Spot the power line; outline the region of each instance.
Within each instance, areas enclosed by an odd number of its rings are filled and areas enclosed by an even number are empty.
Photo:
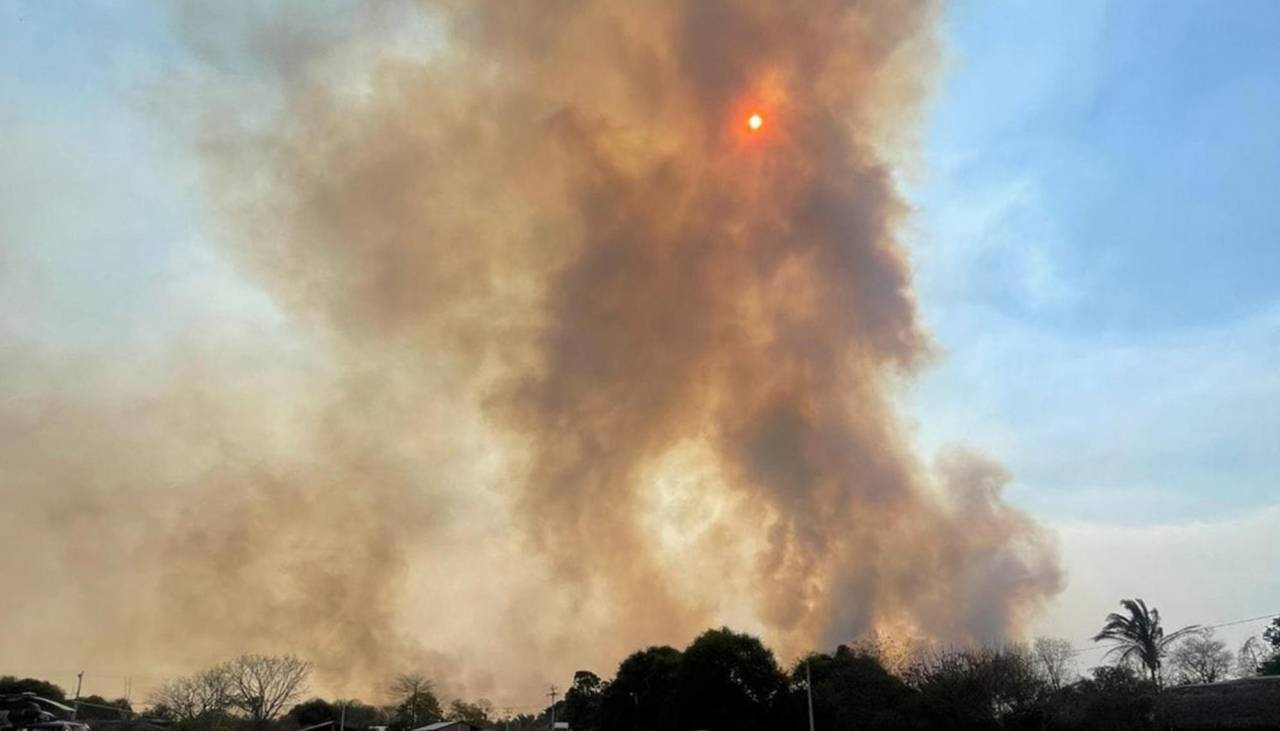
[[[1280,613],[1275,613],[1273,614],[1263,615],[1246,619],[1231,621],[1209,626],[1208,629],[1215,629],[1223,627],[1230,626],[1279,617],[1280,617]]]
[[[1209,629],[1209,630],[1249,623],[1280,617],[1280,613],[1274,613],[1243,619],[1235,620],[1209,625],[1201,625],[1198,629]],[[1110,645],[1094,645],[1080,648],[1072,648],[1072,654],[1076,655],[1088,652],[1111,649]]]
[[[161,677],[142,674],[118,672],[110,670],[81,671],[28,668],[23,673],[36,673],[44,675],[60,675],[81,678],[85,675],[92,677],[106,677],[122,679],[126,682],[126,699],[131,694],[133,678],[142,678],[160,683],[166,680]],[[1202,625],[1200,629],[1216,629],[1278,618],[1280,613],[1272,613],[1245,618],[1227,621],[1209,625]],[[1076,655],[1112,649],[1112,645],[1096,644],[1089,646],[1071,648],[1072,655]],[[512,710],[537,712],[544,709],[539,706],[520,704],[503,705],[506,713],[509,717]],[[558,694],[556,686],[551,686],[548,695],[552,702],[551,707],[552,719],[554,719],[555,704]]]

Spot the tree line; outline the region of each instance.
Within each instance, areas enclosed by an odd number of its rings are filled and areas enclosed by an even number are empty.
[[[1076,661],[1079,650],[1064,640],[1046,638],[994,647],[907,646],[877,638],[803,656],[785,668],[759,638],[725,628],[706,631],[686,647],[652,646],[625,657],[609,681],[589,670],[578,671],[562,699],[534,714],[500,715],[488,699],[440,701],[434,683],[423,673],[401,674],[388,683],[385,703],[372,704],[353,699],[306,699],[311,665],[293,656],[245,655],[194,674],[165,682],[150,695],[147,716],[171,722],[180,731],[293,731],[327,723],[355,729],[384,726],[391,731],[407,731],[444,719],[513,731],[549,731],[552,717],[582,731],[687,731],[694,729],[753,731],[807,727],[810,697],[815,726],[822,731],[865,729],[1153,729],[1159,693],[1168,685],[1213,682],[1232,676],[1280,675],[1280,617],[1233,655],[1208,627],[1187,626],[1167,633],[1157,610],[1136,599],[1122,601],[1123,612],[1108,615],[1094,641],[1108,643],[1107,663],[1079,674]],[[27,691],[57,700],[67,700],[61,688],[42,681],[0,677],[0,694]],[[98,699],[103,707],[128,703]]]

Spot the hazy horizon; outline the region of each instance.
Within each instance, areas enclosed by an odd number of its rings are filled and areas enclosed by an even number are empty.
[[[13,2],[0,6],[0,125],[7,154],[0,158],[0,434],[0,562],[9,578],[0,616],[0,674],[32,675],[113,697],[245,652],[291,652],[316,662],[319,692],[371,699],[393,673],[415,668],[438,678],[443,691],[525,708],[580,667],[610,676],[624,653],[651,644],[683,645],[704,628],[726,625],[761,635],[785,659],[874,632],[960,643],[1055,635],[1082,646],[1123,596],[1144,597],[1173,626],[1227,622],[1272,613],[1280,604],[1276,431],[1280,431],[1280,211],[1270,204],[1280,175],[1274,3],[1083,3],[1068,7],[918,2],[862,7],[824,0],[789,11],[769,2],[540,5],[333,2],[261,5]],[[1233,647],[1262,624],[1220,630]]]

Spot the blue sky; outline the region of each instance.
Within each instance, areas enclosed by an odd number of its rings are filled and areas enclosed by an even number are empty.
[[[1264,1],[1228,3],[952,3],[945,17],[946,61],[927,121],[923,175],[909,185],[918,216],[909,236],[922,312],[944,354],[915,392],[913,411],[925,452],[951,442],[983,448],[1011,467],[1013,500],[1046,517],[1135,523],[1225,516],[1277,502],[1275,463],[1280,443],[1280,233],[1280,142],[1275,119],[1280,110],[1280,4]],[[0,8],[0,92],[9,100],[0,119],[11,142],[4,206],[29,211],[56,189],[64,209],[21,217],[27,233],[8,244],[31,256],[9,257],[9,266],[37,267],[46,287],[33,288],[8,326],[86,336],[151,329],[158,300],[175,295],[172,276],[198,260],[207,284],[235,300],[233,277],[211,254],[196,168],[164,128],[145,89],[164,69],[181,68],[185,52],[165,17],[146,4],[13,2]],[[243,307],[202,298],[199,308]]]
[[[984,450],[1010,469],[1009,499],[1058,530],[1072,583],[1043,622],[1057,634],[1083,639],[1121,595],[1147,595],[1170,616],[1201,623],[1236,619],[1280,608],[1280,582],[1270,562],[1280,553],[1280,209],[1280,2],[1265,0],[1155,2],[1007,2],[954,2],[944,14],[946,57],[927,113],[921,169],[906,185],[917,214],[907,234],[922,313],[943,356],[920,380],[907,405],[925,456],[951,443]],[[117,353],[142,361],[171,334],[194,329],[272,329],[271,303],[244,283],[217,251],[195,164],[153,93],[162,70],[181,72],[189,52],[154,4],[16,1],[0,3],[0,363],[21,347],[93,354],[104,342],[138,344]],[[1233,640],[1259,628],[1251,625],[1226,636]]]
[[[1013,469],[1015,500],[1046,517],[1142,523],[1225,516],[1277,502],[1276,462],[1280,452],[1280,207],[1273,204],[1280,185],[1280,43],[1280,4],[1266,2],[1104,3],[955,3],[947,14],[948,65],[928,123],[925,179],[911,191],[920,217],[914,252],[922,310],[947,357],[921,384],[916,411],[926,445],[962,440],[989,449]]]

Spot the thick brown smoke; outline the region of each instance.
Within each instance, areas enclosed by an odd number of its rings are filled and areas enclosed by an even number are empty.
[[[6,519],[2,548],[37,542],[48,555],[24,579],[43,593],[0,600],[5,625],[45,602],[78,628],[63,639],[119,652],[129,636],[135,661],[158,657],[177,668],[241,651],[285,649],[315,658],[328,683],[364,689],[394,669],[425,663],[471,691],[502,694],[580,665],[609,663],[642,644],[685,641],[701,627],[727,621],[762,633],[787,653],[881,631],[961,641],[1008,636],[1062,584],[1052,543],[1036,524],[1001,501],[1004,472],[982,458],[958,452],[922,466],[895,411],[895,396],[930,351],[917,321],[899,230],[907,213],[887,160],[912,124],[933,62],[934,7],[926,3],[685,1],[593,2],[434,4],[415,16],[439,46],[425,56],[380,47],[389,19],[351,12],[314,29],[279,17],[234,32],[277,107],[245,109],[232,70],[210,60],[205,95],[231,97],[230,108],[202,107],[201,158],[221,230],[241,271],[268,294],[297,343],[256,344],[247,355],[207,352],[163,362],[163,384],[140,401],[115,383],[49,384],[31,409],[4,408],[4,477],[26,517]],[[197,13],[181,16],[192,39],[209,36]],[[6,637],[0,648],[31,657],[31,647]],[[754,111],[765,119],[759,133],[745,126]]]

